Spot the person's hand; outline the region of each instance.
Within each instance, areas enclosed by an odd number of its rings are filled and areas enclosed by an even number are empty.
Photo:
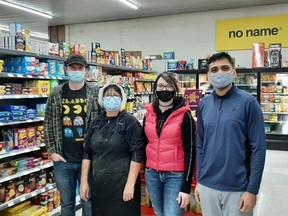
[[[195,194],[194,192],[195,198],[197,203],[200,204],[200,196],[198,188],[198,185],[196,185],[195,190]]]
[[[87,181],[86,182],[82,182],[81,180],[80,189],[80,195],[81,199],[87,201],[89,198],[89,191],[90,193],[89,189],[89,185]]]
[[[185,208],[190,202],[190,194],[185,193],[181,192],[179,192],[177,200],[179,205],[180,205],[180,208]]]
[[[240,199],[239,203],[239,207],[238,205],[240,211],[244,213],[247,213],[252,211],[256,204],[257,196],[253,194],[248,192],[244,192]]]
[[[124,202],[126,202],[132,200],[134,197],[134,185],[127,183],[126,183],[123,193],[123,198]]]
[[[58,162],[57,161],[67,162],[60,154],[54,153],[50,155],[52,156],[51,157],[52,161]]]

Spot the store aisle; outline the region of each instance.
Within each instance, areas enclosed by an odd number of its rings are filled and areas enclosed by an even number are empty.
[[[269,216],[273,215],[278,216],[283,216],[287,215],[288,209],[287,201],[288,197],[288,151],[281,151],[267,150],[266,160],[262,182],[258,198],[257,207],[256,205],[254,216]]]

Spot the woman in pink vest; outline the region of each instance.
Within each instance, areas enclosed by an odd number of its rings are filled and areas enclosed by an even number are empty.
[[[192,177],[194,171],[196,150],[195,141],[195,123],[191,115],[190,109],[183,98],[178,96],[178,89],[177,82],[173,74],[168,72],[163,72],[157,78],[154,84],[154,101],[146,106],[147,112],[143,124],[145,134],[147,138],[146,155],[147,156],[145,174],[147,187],[151,201],[157,216],[183,216],[183,209],[190,203],[190,193]]]

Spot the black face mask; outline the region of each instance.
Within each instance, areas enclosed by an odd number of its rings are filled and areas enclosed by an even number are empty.
[[[170,91],[164,90],[166,91],[156,91],[156,94],[160,101],[161,100],[163,102],[167,102],[172,99],[175,94],[175,89],[174,91]]]

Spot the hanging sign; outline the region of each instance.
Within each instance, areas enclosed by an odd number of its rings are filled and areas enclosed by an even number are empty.
[[[276,43],[281,43],[282,47],[288,47],[288,42],[287,38],[288,32],[288,14],[284,15],[264,16],[243,18],[222,20],[216,20],[216,50],[219,51],[248,49],[252,49],[252,44],[255,43],[261,42],[265,43],[265,48],[269,47],[269,44]]]

